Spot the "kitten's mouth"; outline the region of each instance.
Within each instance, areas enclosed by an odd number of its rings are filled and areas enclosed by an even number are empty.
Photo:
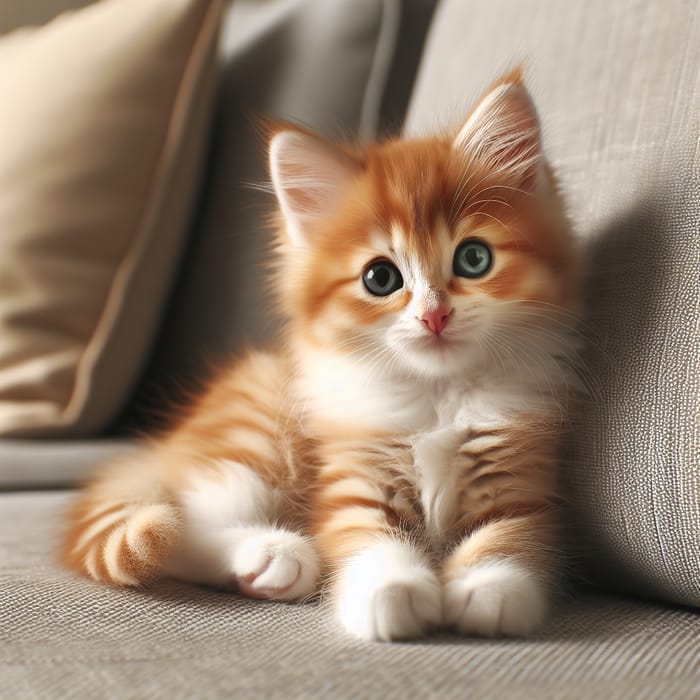
[[[426,333],[418,338],[417,340],[421,347],[427,350],[444,349],[454,346],[454,340],[446,333],[442,333],[438,335],[431,333]]]

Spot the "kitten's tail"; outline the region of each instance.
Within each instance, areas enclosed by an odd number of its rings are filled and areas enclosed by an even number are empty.
[[[102,479],[83,493],[69,515],[69,529],[64,541],[63,560],[67,566],[97,581],[118,586],[141,586],[157,578],[162,569],[164,561],[177,542],[181,531],[179,511],[175,505],[167,502],[164,498],[129,500],[110,493],[110,479]]]

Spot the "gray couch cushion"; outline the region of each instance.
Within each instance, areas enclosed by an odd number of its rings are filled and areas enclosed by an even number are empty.
[[[46,0],[27,2],[17,0],[0,3],[0,35],[25,26],[37,26],[45,23],[65,11],[77,9],[91,4],[96,0]]]
[[[75,577],[54,565],[55,545],[68,493],[0,494],[0,695],[8,700],[38,698],[146,698],[150,700],[236,698],[262,699],[321,698],[360,700],[365,698],[511,699],[633,699],[686,700],[696,696],[700,681],[699,616],[693,612],[601,597],[568,600],[548,627],[533,641],[489,641],[458,638],[445,634],[416,643],[389,644],[352,641],[338,629],[322,606],[271,604],[175,583],[164,583],[152,591],[114,590]]]
[[[78,440],[64,441],[38,441],[0,440],[0,490],[42,489],[72,486],[83,480],[97,467],[108,461],[139,449],[135,443],[125,439],[83,441]]]
[[[593,338],[587,359],[597,393],[575,418],[575,449],[568,473],[570,493],[576,512],[578,542],[587,537],[591,563],[606,583],[625,580],[627,587],[700,607],[700,231],[700,118],[700,16],[697,2],[654,0],[632,3],[580,0],[552,4],[549,0],[471,0],[445,0],[436,14],[408,120],[408,133],[424,133],[438,122],[457,121],[497,73],[509,67],[514,56],[527,57],[526,75],[544,120],[546,148],[561,179],[573,221],[589,256],[587,333]]]

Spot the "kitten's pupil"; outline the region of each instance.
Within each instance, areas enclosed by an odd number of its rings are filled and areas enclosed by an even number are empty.
[[[475,268],[478,268],[486,256],[482,250],[472,247],[465,250],[465,256],[469,265]]]
[[[390,279],[391,275],[390,271],[385,267],[381,267],[374,271],[373,276],[377,283],[381,287],[386,287]]]

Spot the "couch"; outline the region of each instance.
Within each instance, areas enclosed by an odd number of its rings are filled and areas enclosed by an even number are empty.
[[[113,388],[73,421],[36,421],[25,431],[13,423],[0,437],[0,697],[8,700],[38,698],[563,698],[700,698],[700,218],[700,7],[695,0],[572,0],[566,3],[529,0],[395,0],[241,0],[220,7],[220,36],[209,60],[217,82],[192,99],[205,106],[186,119],[187,133],[200,135],[173,162],[187,177],[170,199],[179,216],[161,219],[157,275],[150,266],[131,313],[142,325],[117,315],[118,332],[107,343],[127,342],[92,371],[90,391],[101,381]],[[64,513],[80,480],[101,462],[137,447],[137,436],[164,426],[163,404],[181,400],[219,363],[246,343],[274,339],[277,321],[257,289],[270,235],[263,222],[271,197],[264,187],[264,160],[253,115],[260,113],[296,120],[332,137],[343,135],[365,140],[401,129],[412,136],[455,125],[493,79],[520,60],[542,116],[546,150],[561,180],[572,220],[588,259],[585,363],[591,398],[575,409],[563,480],[567,501],[570,576],[548,625],[532,639],[464,639],[445,632],[406,644],[359,643],[341,633],[321,601],[300,605],[253,601],[168,580],[146,590],[113,590],[77,577],[59,565],[56,552]],[[60,11],[74,9],[65,26],[92,8],[86,0],[27,3],[12,0],[0,9],[0,66],[5,38],[30,25],[38,32]],[[0,74],[0,110],[10,88]]]

